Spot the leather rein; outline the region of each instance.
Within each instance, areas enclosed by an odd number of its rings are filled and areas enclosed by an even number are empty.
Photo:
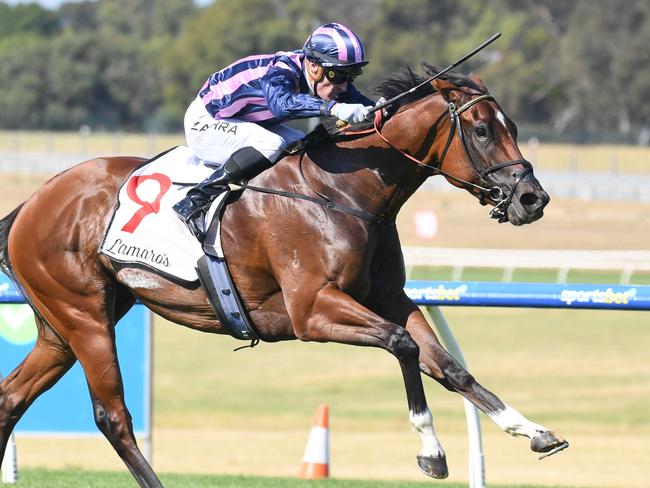
[[[381,129],[383,122],[382,111],[378,110],[375,114],[372,129],[355,132],[344,130],[339,131],[335,134],[354,136],[364,135],[376,132],[383,141],[403,156],[419,165],[432,169],[435,174],[440,174],[460,184],[469,191],[476,190],[481,193],[481,202],[484,203],[486,197],[493,201],[495,205],[489,216],[501,222],[508,221],[507,211],[517,187],[521,180],[528,174],[532,172],[532,164],[524,159],[511,160],[495,164],[483,170],[478,168],[467,143],[467,137],[460,121],[460,115],[475,104],[485,100],[494,100],[493,95],[485,94],[470,100],[457,109],[453,102],[448,102],[448,113],[451,125],[446,143],[436,166],[428,164],[407,153],[396,146],[382,134]],[[254,186],[246,184],[236,186],[240,188],[270,194],[309,201],[337,211],[345,213],[373,224],[383,224],[388,222],[385,215],[377,216],[364,211],[334,202],[331,198],[312,188],[305,176],[302,169],[302,163],[307,146],[302,143],[288,154],[300,153],[299,168],[302,179],[318,197],[314,197],[304,194]],[[457,132],[467,157],[477,177],[478,183],[464,180],[442,170],[443,162]],[[505,167],[512,166],[520,163],[525,169],[517,176],[509,196],[500,186],[492,186],[487,180],[488,175]]]

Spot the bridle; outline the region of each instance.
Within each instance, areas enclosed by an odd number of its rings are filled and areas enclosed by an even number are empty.
[[[495,100],[491,94],[484,94],[470,100],[457,109],[453,102],[448,102],[448,112],[450,123],[450,128],[447,140],[443,150],[439,158],[437,166],[430,165],[414,157],[397,147],[381,133],[382,117],[377,115],[374,120],[374,128],[377,133],[388,145],[407,158],[419,165],[432,169],[435,174],[439,174],[462,185],[466,189],[470,191],[475,190],[480,192],[482,204],[488,197],[495,205],[490,213],[490,217],[496,219],[501,223],[508,220],[507,211],[518,185],[527,174],[532,173],[532,164],[524,159],[510,160],[492,165],[482,170],[478,168],[468,145],[466,136],[460,120],[460,115],[474,105],[485,100]],[[458,133],[466,155],[475,173],[477,183],[462,179],[442,170],[443,163],[456,133]],[[516,178],[509,195],[501,187],[491,184],[487,179],[488,175],[503,168],[511,166],[521,164],[525,168]],[[380,110],[377,114],[381,114]]]

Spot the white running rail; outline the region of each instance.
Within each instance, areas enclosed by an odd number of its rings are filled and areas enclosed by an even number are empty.
[[[409,269],[415,266],[448,267],[453,268],[452,281],[460,281],[465,267],[504,269],[503,281],[510,281],[515,269],[558,269],[557,282],[565,282],[570,270],[620,271],[620,284],[628,284],[634,272],[650,272],[650,251],[644,250],[560,250],[538,249],[495,249],[416,247],[403,247],[403,252],[406,264]]]

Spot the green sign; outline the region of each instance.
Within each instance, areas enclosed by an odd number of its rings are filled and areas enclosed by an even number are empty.
[[[37,337],[37,331],[34,319],[33,311],[29,305],[11,304],[7,304],[0,307],[0,338],[1,338],[12,344],[19,345],[29,344],[35,341]]]

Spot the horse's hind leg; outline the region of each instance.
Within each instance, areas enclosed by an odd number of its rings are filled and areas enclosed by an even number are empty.
[[[113,328],[109,327],[100,333],[95,333],[90,340],[86,339],[75,343],[73,348],[85,371],[93,406],[96,424],[122,459],[138,482],[143,487],[157,487],[162,486],[152,469],[138,448],[133,431],[131,417],[124,402],[124,392],[121,373],[116,354],[114,332]]]
[[[5,378],[0,383],[0,460],[3,458],[7,442],[12,431],[18,421],[27,409],[39,395],[51,387],[68,371],[75,361],[75,357],[71,350],[40,318],[36,317],[38,336],[35,346],[25,359]]]
[[[70,346],[83,368],[87,381],[93,406],[96,424],[142,487],[161,487],[162,485],[139,449],[133,431],[131,417],[125,404],[123,383],[116,350],[114,325],[131,306],[135,300],[118,289],[115,293],[110,286],[96,296],[90,297],[79,297],[74,303],[58,309],[57,319],[68,325],[67,330],[72,330],[71,324],[76,330],[68,338]],[[106,307],[106,303],[112,303],[113,307]]]
[[[95,276],[94,282],[97,286],[93,293],[73,294],[68,290],[66,303],[49,297],[58,295],[52,291],[50,296],[35,293],[32,297],[45,317],[70,348],[80,363],[85,373],[93,405],[96,424],[142,487],[162,487],[161,483],[138,448],[132,427],[131,417],[125,405],[122,379],[116,353],[114,325],[133,303],[134,299]]]

